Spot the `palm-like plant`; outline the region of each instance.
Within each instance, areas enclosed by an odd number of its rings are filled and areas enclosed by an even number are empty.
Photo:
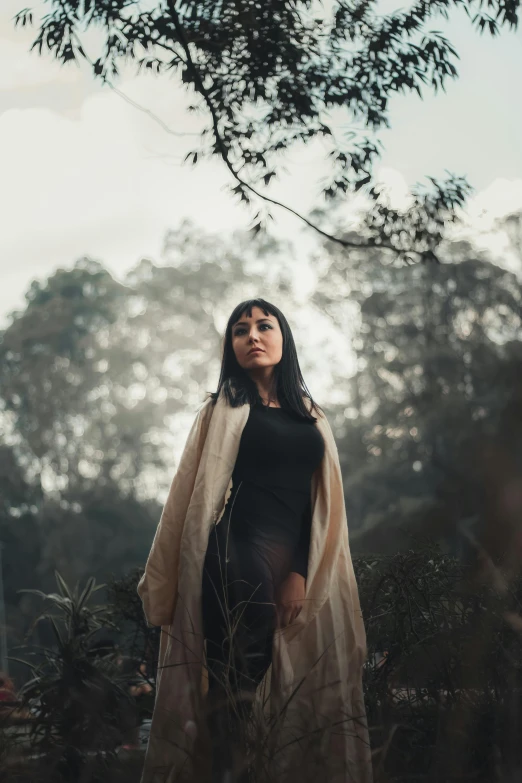
[[[23,590],[19,592],[33,593],[51,604],[54,611],[41,613],[33,623],[29,635],[40,621],[49,621],[54,638],[54,645],[37,649],[27,654],[40,659],[35,662],[23,660],[32,670],[32,677],[21,689],[20,696],[25,705],[30,708],[34,716],[31,737],[33,747],[40,755],[39,769],[45,767],[60,779],[76,781],[101,779],[108,765],[114,760],[117,747],[122,743],[131,726],[134,715],[134,702],[129,693],[125,676],[120,670],[121,659],[113,649],[102,655],[99,649],[93,655],[93,637],[102,629],[118,630],[110,618],[110,610],[104,605],[89,606],[92,596],[105,585],[96,585],[94,578],[90,577],[81,591],[78,582],[72,591],[59,573],[54,572],[59,592],[46,594],[38,590]]]

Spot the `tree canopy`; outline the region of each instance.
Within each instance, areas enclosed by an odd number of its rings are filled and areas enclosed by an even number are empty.
[[[128,61],[159,74],[173,73],[194,102],[189,109],[203,113],[207,120],[199,146],[186,156],[195,164],[204,157],[219,156],[232,177],[231,189],[243,202],[262,204],[254,219],[254,231],[264,226],[269,215],[262,205],[279,204],[265,190],[280,173],[285,152],[298,143],[308,144],[320,138],[326,146],[330,169],[321,193],[328,199],[338,199],[365,188],[377,209],[360,241],[389,249],[400,258],[434,258],[441,239],[438,222],[452,220],[471,189],[464,178],[450,174],[445,182],[429,177],[431,190],[415,187],[411,207],[402,215],[390,210],[382,199],[381,188],[373,182],[373,168],[382,146],[375,133],[389,125],[390,100],[394,94],[414,92],[421,98],[425,89],[444,90],[448,80],[457,78],[457,51],[441,32],[428,29],[429,23],[462,7],[477,31],[495,36],[505,27],[517,28],[519,0],[481,0],[418,0],[408,8],[381,15],[377,0],[335,0],[325,4],[304,0],[157,0],[146,5],[133,0],[47,0],[51,10],[43,18],[33,46],[41,54],[45,49],[62,64],[86,60],[94,77],[108,83],[119,74],[119,63]],[[99,51],[91,55],[83,34],[96,27]],[[32,23],[32,10],[23,8],[15,17],[15,24]],[[329,233],[306,217],[300,216],[324,235]],[[347,238],[335,235],[334,240],[349,246]],[[293,212],[291,205],[280,205]]]

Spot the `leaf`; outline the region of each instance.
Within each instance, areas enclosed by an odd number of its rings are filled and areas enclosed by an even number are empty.
[[[39,667],[36,665],[32,663],[16,657],[12,656],[7,656],[7,660],[19,663],[27,666],[31,668],[33,671],[38,669]]]
[[[50,621],[56,637],[60,648],[65,648],[65,643],[62,637],[58,627],[53,616],[47,614],[46,618]]]
[[[95,586],[95,578],[91,576],[88,580],[87,583],[78,600],[77,611],[80,612],[85,604],[93,593]]]
[[[17,593],[24,593],[33,594],[37,595],[43,599],[47,600],[49,596],[42,591],[37,589],[19,589],[18,588]]]
[[[92,589],[92,593],[94,593],[106,587],[106,584],[104,583],[102,584],[97,585]]]
[[[21,690],[25,693],[30,690],[33,686],[40,683],[41,681],[41,677],[42,676],[38,675],[25,682],[22,689]],[[18,662],[24,663],[24,661],[20,661]],[[13,660],[17,660],[15,659],[10,659]]]
[[[66,612],[67,614],[72,615],[73,611],[73,603],[69,599],[55,593],[51,593],[44,596],[46,600],[50,601],[58,607]]]
[[[58,586],[62,593],[62,595],[68,597],[72,602],[72,595],[69,588],[59,572],[55,569],[55,576]]]
[[[356,193],[362,187],[367,184],[371,181],[371,176],[368,174],[367,176],[357,181],[354,189]]]

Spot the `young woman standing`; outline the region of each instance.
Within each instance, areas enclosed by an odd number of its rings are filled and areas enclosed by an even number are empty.
[[[371,765],[362,689],[362,667],[366,653],[365,635],[349,547],[341,473],[335,441],[324,412],[312,401],[301,374],[292,333],[281,310],[262,299],[244,301],[232,311],[225,333],[219,389],[206,400],[195,421],[167,500],[139,589],[148,621],[164,629],[157,694],[143,783],[168,779],[160,772],[175,771],[172,781],[190,775],[191,731],[204,704],[212,743],[212,780],[218,782],[233,765],[232,742],[256,702],[276,721],[280,740],[278,781],[307,769],[321,751],[323,779],[336,783],[371,782]],[[201,686],[203,670],[208,675],[207,693]],[[324,767],[326,759],[331,766],[330,775]]]

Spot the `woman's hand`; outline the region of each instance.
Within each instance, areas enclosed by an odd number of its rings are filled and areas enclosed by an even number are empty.
[[[296,572],[290,572],[280,586],[276,602],[277,616],[277,628],[283,628],[290,624],[294,621],[301,611],[304,603],[306,582],[305,577]]]
[[[132,696],[137,697],[137,696],[146,695],[152,692],[152,687],[148,682],[143,682],[136,685],[131,685],[129,689]]]

